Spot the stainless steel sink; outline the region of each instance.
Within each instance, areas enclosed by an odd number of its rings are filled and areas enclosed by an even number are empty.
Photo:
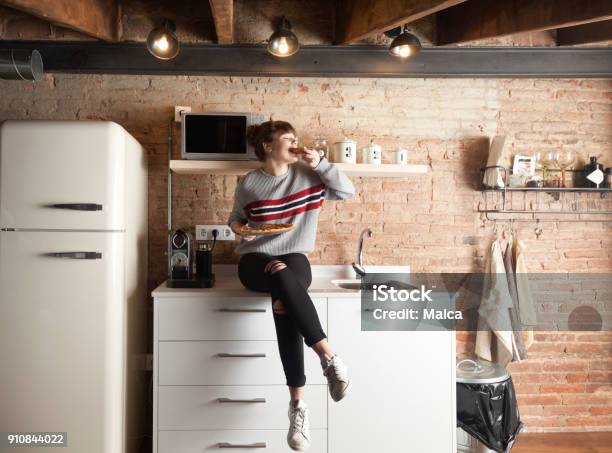
[[[360,290],[361,286],[361,280],[355,279],[334,279],[330,281],[333,284],[337,287],[344,289],[353,290]]]
[[[410,266],[404,265],[367,265],[363,267],[369,275],[376,274],[403,274],[397,276],[401,280],[405,280],[406,274],[410,274]],[[362,280],[354,277],[352,278],[339,278],[330,280],[333,285],[339,288],[348,290],[359,291],[361,288]],[[337,276],[355,276],[354,272],[351,266],[347,266],[344,272]]]
[[[361,290],[363,282],[359,279],[332,279],[331,283],[340,288],[350,290]],[[415,289],[417,288],[405,282],[395,281],[387,281],[382,283],[396,288],[407,289]],[[371,288],[372,283],[368,283],[367,285]]]

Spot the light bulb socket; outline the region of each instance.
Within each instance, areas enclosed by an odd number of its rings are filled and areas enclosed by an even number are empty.
[[[279,23],[278,27],[276,28],[277,32],[279,30],[290,30],[293,28],[292,27],[291,23],[287,20],[285,16],[282,16]]]
[[[176,31],[176,25],[173,21],[166,19],[165,19],[163,23],[163,27],[167,30],[173,33],[177,32]]]

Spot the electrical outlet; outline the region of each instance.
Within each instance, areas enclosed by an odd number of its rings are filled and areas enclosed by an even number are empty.
[[[175,106],[175,112],[174,116],[175,122],[181,122],[182,120],[182,115],[186,113],[191,113],[191,107],[189,106]]]
[[[196,241],[213,240],[212,230],[217,229],[219,233],[217,237],[217,241],[228,240],[235,240],[235,234],[228,225],[196,225],[195,229],[196,235]]]

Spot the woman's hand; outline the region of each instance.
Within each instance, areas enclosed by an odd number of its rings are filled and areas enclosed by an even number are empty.
[[[321,159],[321,158],[317,150],[311,149],[304,147],[303,150],[304,150],[302,156],[303,160],[312,168],[314,169],[319,163]]]
[[[236,221],[231,224],[230,227],[234,233],[242,238],[243,240],[248,241],[254,240],[257,237],[254,235],[245,235],[243,229],[245,225],[240,223]]]

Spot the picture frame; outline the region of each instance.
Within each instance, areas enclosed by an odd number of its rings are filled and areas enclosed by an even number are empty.
[[[530,176],[534,176],[536,171],[536,156],[532,155],[523,155],[519,154],[514,156],[513,169],[513,174],[516,175]]]

